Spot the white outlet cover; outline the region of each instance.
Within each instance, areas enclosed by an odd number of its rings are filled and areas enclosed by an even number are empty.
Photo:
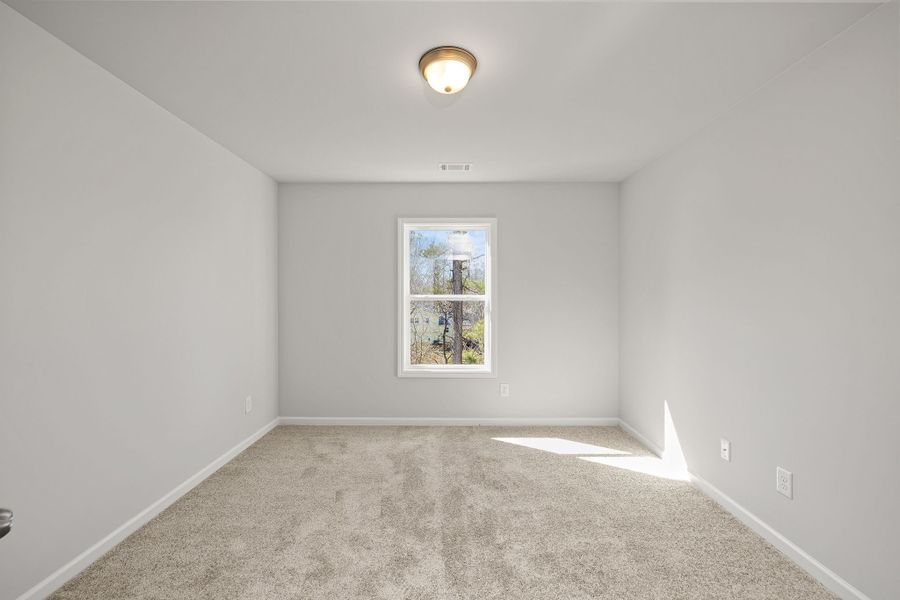
[[[779,466],[776,470],[776,491],[788,498],[793,499],[793,493],[792,472],[789,471]]]
[[[502,397],[506,397],[510,396],[510,384],[506,383],[501,383],[500,386],[500,394]]]
[[[730,443],[727,439],[721,438],[720,443],[720,455],[723,460],[730,462]]]
[[[253,400],[252,396],[248,396],[245,401],[245,413],[249,413],[252,411],[253,405]]]

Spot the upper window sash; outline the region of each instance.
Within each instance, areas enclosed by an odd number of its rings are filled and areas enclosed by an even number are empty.
[[[447,300],[454,296],[464,296],[463,300],[485,299],[490,297],[491,292],[493,268],[491,252],[493,225],[482,220],[474,220],[470,222],[455,220],[444,223],[431,220],[419,223],[404,219],[401,234],[403,242],[402,257],[403,294],[417,299],[432,298]],[[479,231],[485,234],[484,254],[472,257],[471,263],[478,259],[483,259],[484,267],[484,292],[480,294],[472,292],[457,294],[450,292],[438,292],[420,293],[412,290],[413,281],[411,277],[409,260],[410,254],[410,234],[414,231],[436,231],[446,232],[456,229],[464,230],[471,233]]]

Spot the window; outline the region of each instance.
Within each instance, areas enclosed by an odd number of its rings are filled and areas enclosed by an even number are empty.
[[[400,324],[399,375],[405,377],[493,377],[495,360],[493,353],[496,318],[493,302],[495,290],[495,254],[491,251],[496,244],[496,219],[399,219]]]

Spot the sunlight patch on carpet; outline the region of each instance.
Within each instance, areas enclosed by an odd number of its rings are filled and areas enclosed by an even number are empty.
[[[682,481],[688,481],[689,477],[686,469],[680,466],[653,456],[578,456],[579,459],[608,466],[645,474],[660,478]]]
[[[512,437],[508,438],[492,438],[493,440],[549,452],[561,455],[629,455],[629,452],[601,446],[559,438],[547,437]]]

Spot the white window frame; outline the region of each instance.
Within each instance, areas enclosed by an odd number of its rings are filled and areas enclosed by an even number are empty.
[[[496,310],[497,286],[497,222],[496,218],[398,218],[398,274],[399,286],[398,307],[398,376],[418,378],[496,378],[497,319]],[[410,230],[444,230],[451,229],[482,230],[486,232],[485,251],[485,291],[483,295],[464,294],[430,295],[410,293],[409,276],[409,236]],[[484,365],[412,365],[410,359],[410,303],[414,301],[442,300],[483,301],[485,320]]]

